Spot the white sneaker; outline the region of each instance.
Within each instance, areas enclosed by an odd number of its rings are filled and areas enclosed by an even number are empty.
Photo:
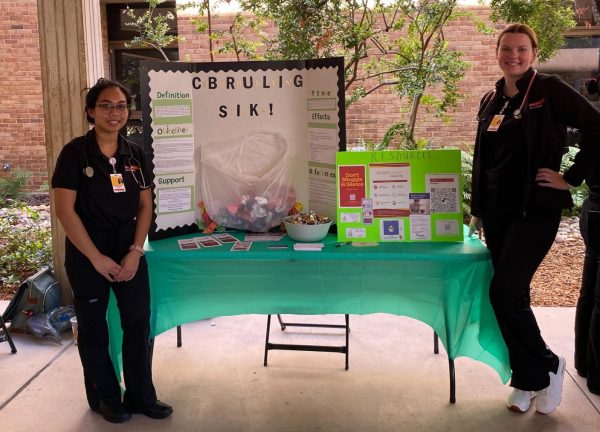
[[[515,388],[509,395],[507,401],[507,406],[511,411],[520,412],[527,412],[530,407],[531,401],[538,394],[534,391],[526,391]]]
[[[539,391],[539,398],[537,399],[536,408],[537,412],[544,414],[548,414],[554,411],[559,405],[561,401],[563,382],[566,364],[564,357],[559,357],[559,363],[557,373],[549,372],[550,380],[550,384],[546,389]]]

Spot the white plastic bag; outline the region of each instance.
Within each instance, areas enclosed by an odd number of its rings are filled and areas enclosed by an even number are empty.
[[[207,144],[201,155],[201,190],[207,213],[213,221],[222,226],[255,232],[265,232],[280,224],[282,218],[287,215],[294,204],[296,198],[292,183],[293,152],[291,147],[281,135],[264,131],[256,131],[232,141],[215,142]]]
[[[27,332],[33,335],[38,338],[48,338],[59,344],[62,344],[61,338],[58,330],[54,328],[50,321],[48,313],[39,313],[28,318],[25,322],[25,327]]]

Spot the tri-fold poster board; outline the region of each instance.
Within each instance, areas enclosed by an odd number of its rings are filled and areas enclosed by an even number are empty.
[[[198,231],[197,223],[203,207],[214,221],[226,220],[234,225],[248,219],[252,222],[250,231],[263,231],[278,224],[294,202],[300,202],[305,210],[329,216],[337,223],[339,241],[377,242],[382,241],[462,241],[462,201],[461,159],[459,150],[346,152],[344,65],[343,57],[297,61],[187,63],[183,62],[142,62],[140,69],[144,143],[154,176],[153,190],[154,212],[148,239],[154,240]]]
[[[206,208],[209,215],[216,214],[239,219],[248,216],[244,213],[255,211],[252,217],[265,217],[265,224],[273,224],[280,215],[276,211],[289,203],[279,199],[282,194],[303,205],[304,209],[335,216],[335,154],[346,147],[344,106],[344,58],[323,59],[295,61],[188,63],[184,62],[143,62],[140,67],[144,144],[152,164],[154,176],[154,216],[149,235],[150,241],[197,231],[196,221],[201,214],[200,203],[207,200],[202,193],[202,179],[214,180],[226,171],[234,171],[243,179],[234,178],[231,183],[244,182],[255,184],[268,180],[271,172],[290,179],[272,182],[293,185],[278,194],[267,188],[258,193],[241,191],[240,195]],[[286,159],[287,171],[279,169],[281,157]],[[270,145],[277,151],[266,155]],[[223,190],[227,186],[217,185],[217,190]],[[206,166],[214,170],[207,174]]]

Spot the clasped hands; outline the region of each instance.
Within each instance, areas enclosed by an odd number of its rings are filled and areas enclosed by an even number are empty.
[[[137,272],[139,263],[139,254],[130,252],[122,259],[120,264],[117,263],[109,257],[105,255],[103,255],[93,262],[94,268],[105,278],[110,282],[122,282],[131,280]]]

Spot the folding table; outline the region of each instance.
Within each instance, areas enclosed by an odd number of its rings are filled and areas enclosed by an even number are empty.
[[[383,242],[375,247],[336,246],[337,238],[328,234],[321,251],[294,251],[291,240],[284,238],[281,242],[289,245],[288,249],[269,249],[266,243],[255,242],[247,252],[232,252],[228,246],[180,251],[176,237],[150,242],[144,245],[149,266],[151,289],[151,337],[184,323],[212,317],[246,314],[297,314],[302,315],[387,313],[411,317],[430,325],[448,353],[452,384],[454,358],[465,356],[483,362],[496,370],[503,382],[507,382],[510,376],[508,354],[489,301],[488,291],[492,273],[490,254],[477,238],[468,238],[462,243],[407,243]],[[109,306],[108,317],[111,335],[111,353],[116,369],[120,371],[121,332],[118,311],[113,297]],[[234,236],[242,240],[245,234],[233,232]]]

